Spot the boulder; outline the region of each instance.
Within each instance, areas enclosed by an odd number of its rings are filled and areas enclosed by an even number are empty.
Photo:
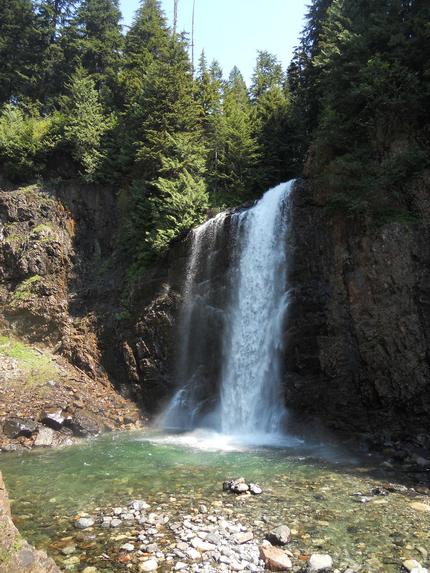
[[[62,413],[62,408],[51,408],[42,413],[41,421],[44,425],[57,431],[61,429],[65,421],[65,417]]]
[[[53,429],[46,427],[40,427],[34,444],[35,447],[51,447],[54,441],[55,433]]]
[[[267,534],[266,538],[270,543],[274,545],[281,546],[285,545],[290,542],[291,536],[291,531],[288,526],[284,525],[280,525]]]
[[[21,436],[30,437],[35,432],[37,428],[37,424],[33,420],[16,417],[10,418],[5,421],[2,428],[4,435],[12,439],[15,439]]]
[[[266,568],[272,571],[287,571],[292,569],[292,563],[290,558],[286,552],[279,548],[268,544],[266,545],[261,545],[259,549],[260,549],[260,558],[264,561]]]
[[[74,435],[80,437],[87,437],[93,435],[99,434],[102,429],[100,426],[98,421],[92,416],[90,412],[86,411],[80,411],[66,418],[64,422],[64,426],[72,430]]]

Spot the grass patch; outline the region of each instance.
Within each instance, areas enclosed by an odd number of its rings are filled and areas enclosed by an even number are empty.
[[[16,360],[18,367],[25,373],[28,384],[43,384],[57,376],[57,368],[52,362],[49,356],[40,353],[29,346],[8,336],[0,335],[0,356],[4,356]]]
[[[23,281],[15,290],[12,296],[14,301],[21,301],[28,300],[33,293],[34,295],[34,290],[41,281],[41,277],[39,275],[35,275]]]
[[[47,222],[49,223],[42,223],[33,228],[31,232],[31,238],[40,242],[48,242],[56,237],[55,229],[53,223]]]

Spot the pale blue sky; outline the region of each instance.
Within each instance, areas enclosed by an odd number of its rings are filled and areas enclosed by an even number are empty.
[[[298,43],[298,38],[304,23],[304,16],[309,0],[196,0],[195,28],[196,60],[204,47],[209,62],[214,58],[218,59],[226,76],[234,65],[238,66],[249,83],[255,63],[257,50],[266,50],[277,55],[286,69],[291,58],[293,49]],[[191,32],[192,0],[179,0],[179,19],[178,31],[184,30]],[[129,25],[140,0],[121,0],[121,7],[124,18],[123,24]],[[169,21],[172,21],[174,0],[162,0],[162,4]]]

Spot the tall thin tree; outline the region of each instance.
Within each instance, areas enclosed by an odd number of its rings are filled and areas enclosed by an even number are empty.
[[[178,10],[178,4],[179,0],[174,0],[174,13],[173,26],[173,30],[175,36],[176,34],[177,28]]]

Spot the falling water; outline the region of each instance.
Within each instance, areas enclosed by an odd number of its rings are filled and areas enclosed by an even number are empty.
[[[189,429],[205,426],[235,435],[276,434],[282,431],[285,415],[281,365],[283,345],[283,328],[287,306],[287,259],[286,252],[289,217],[289,196],[294,182],[288,182],[271,189],[251,208],[231,214],[221,214],[193,231],[190,238],[191,244],[183,292],[183,302],[180,314],[178,334],[179,347],[176,376],[179,388],[162,417],[162,426]]]
[[[281,375],[281,364],[283,335],[282,331],[287,307],[287,283],[286,236],[288,224],[288,197],[294,182],[289,182],[280,185],[268,191],[254,207],[238,215],[238,231],[240,238],[237,255],[237,270],[232,274],[234,291],[229,310],[229,332],[226,337],[224,354],[225,358],[221,396],[221,419],[222,431],[229,434],[279,433],[282,429],[285,412]]]

